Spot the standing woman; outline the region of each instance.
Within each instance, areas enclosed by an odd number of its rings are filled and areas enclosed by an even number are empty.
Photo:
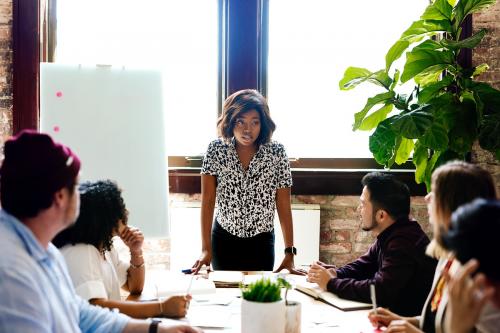
[[[292,180],[289,162],[283,145],[270,140],[276,126],[270,116],[267,101],[257,90],[241,90],[228,97],[225,102],[222,114],[217,123],[220,138],[211,142],[204,158],[201,173],[202,204],[201,216],[202,254],[192,268],[196,274],[203,265],[212,266],[216,270],[238,270],[251,271],[272,270],[274,265],[274,211],[277,209],[283,233],[285,248],[285,256],[277,271],[288,269],[291,273],[302,274],[294,268],[294,256],[296,252],[293,241],[293,230],[291,210],[291,192]],[[214,222],[214,209],[217,202],[217,209]]]

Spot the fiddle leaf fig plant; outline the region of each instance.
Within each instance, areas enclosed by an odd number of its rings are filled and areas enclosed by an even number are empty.
[[[458,61],[460,53],[477,46],[486,35],[486,30],[482,29],[468,38],[462,39],[462,24],[467,16],[484,9],[496,2],[495,0],[435,0],[425,10],[421,17],[408,28],[387,52],[385,59],[385,68],[373,72],[367,69],[356,67],[348,67],[339,83],[340,90],[352,90],[363,82],[379,86],[381,91],[367,100],[365,106],[354,115],[353,130],[374,131],[369,139],[369,148],[377,162],[389,168],[395,164],[401,164],[411,159],[416,168],[415,177],[417,183],[425,182],[429,191],[431,173],[438,166],[451,159],[464,159],[471,150],[474,142],[478,141],[481,147],[493,153],[500,161],[500,91],[483,82],[476,81],[476,77],[488,70],[488,64],[481,64],[473,68],[464,68]],[[411,80],[415,82],[414,90],[404,93],[398,91],[398,87]],[[397,68],[398,60],[405,53],[406,59],[403,68]]]

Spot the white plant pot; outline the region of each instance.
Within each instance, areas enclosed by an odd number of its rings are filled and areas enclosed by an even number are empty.
[[[301,333],[301,303],[294,301],[289,301],[287,305],[286,306],[286,316],[285,333]]]
[[[241,333],[285,333],[285,301],[281,301],[269,303],[256,302],[248,301],[242,298],[241,309]]]

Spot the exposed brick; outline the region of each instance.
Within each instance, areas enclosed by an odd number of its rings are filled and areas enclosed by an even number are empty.
[[[332,199],[330,203],[333,206],[338,206],[357,207],[359,204],[359,196],[336,196]]]
[[[324,244],[320,245],[320,251],[327,251],[336,254],[341,254],[350,253],[352,249],[352,243],[348,242],[338,242],[340,243],[336,243]]]
[[[299,195],[295,196],[296,201],[294,201],[294,203],[313,204],[318,204],[323,205],[327,203],[327,196],[311,195],[310,196],[306,195]]]
[[[336,231],[335,232],[335,238],[334,236],[335,241],[350,241],[351,239],[351,232],[348,230],[338,230]]]
[[[332,241],[332,236],[333,232],[332,231],[328,229],[329,230],[321,230],[320,233],[320,243],[325,244],[323,243],[328,243]]]
[[[331,221],[330,222],[330,228],[333,229],[337,230],[341,229],[356,230],[359,228],[360,222],[359,220],[339,219],[335,219]]]
[[[373,243],[374,239],[371,232],[369,232],[360,230],[356,232],[355,231],[355,235],[354,242],[359,243]]]

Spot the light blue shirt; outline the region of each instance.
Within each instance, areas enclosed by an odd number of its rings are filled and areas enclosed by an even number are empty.
[[[4,210],[0,210],[0,332],[44,333],[99,332],[122,332],[127,323],[130,319],[124,315],[91,305],[86,301],[77,296],[69,276],[63,257],[54,245],[50,243],[47,250],[42,247],[33,234],[25,225]]]

